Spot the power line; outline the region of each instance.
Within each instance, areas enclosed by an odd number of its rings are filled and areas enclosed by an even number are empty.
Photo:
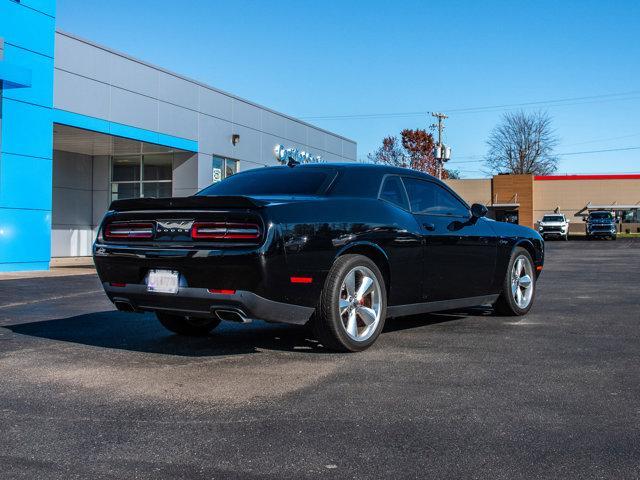
[[[558,156],[566,156],[586,154],[601,153],[624,151],[636,150],[640,149],[640,146],[632,146],[628,147],[605,149],[584,151],[568,152],[558,153],[554,155]],[[453,164],[459,164],[478,163],[484,161],[484,157],[474,160],[462,161],[452,160],[448,163]]]
[[[614,137],[603,138],[586,141],[568,144],[564,144],[565,147],[596,143],[604,143],[609,141],[622,139],[640,136],[640,132],[637,133],[626,135]]]
[[[640,146],[634,146],[632,147],[627,147],[610,149],[594,150],[588,151],[570,152],[555,154],[559,156],[578,155],[581,154],[600,153],[621,151],[636,150],[640,149]]]
[[[480,158],[476,160],[468,160],[462,161],[452,160],[448,163],[452,164],[454,163],[457,164],[462,164],[477,163],[485,160],[483,159],[485,158]]]
[[[564,147],[575,146],[587,144],[598,143],[604,143],[610,141],[640,136],[640,132],[632,134],[626,135],[592,140],[588,141],[565,144]],[[455,163],[459,164],[466,163],[476,163],[485,159],[485,155],[477,154],[470,155],[456,155],[456,160],[452,160],[451,163]],[[465,160],[466,161],[461,161],[457,159]],[[608,149],[602,151],[608,151]]]
[[[639,98],[640,90],[634,90],[634,91],[567,98],[559,99],[496,105],[475,107],[469,107],[453,109],[444,109],[450,112],[461,114],[490,112],[519,107],[534,106],[546,106],[550,107],[567,106],[606,101],[615,101]],[[333,115],[317,115],[301,116],[300,118],[306,120],[330,120],[353,119],[368,119],[419,116],[427,115],[431,112],[425,111],[414,111],[412,112],[389,112],[377,113]]]

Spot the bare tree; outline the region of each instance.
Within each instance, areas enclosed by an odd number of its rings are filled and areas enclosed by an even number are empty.
[[[556,171],[558,166],[558,157],[554,154],[554,150],[558,143],[558,139],[551,125],[551,117],[545,112],[527,113],[522,111],[513,113],[504,113],[501,122],[491,133],[487,142],[489,150],[485,159],[485,164],[492,172],[500,173],[546,175]]]
[[[408,157],[399,141],[397,137],[391,136],[383,138],[382,146],[380,147],[373,153],[368,153],[368,159],[374,163],[385,164],[400,167],[406,167],[408,164]]]
[[[433,151],[434,147],[434,140],[432,135],[423,129],[405,129],[401,131],[401,140],[394,136],[389,136],[384,138],[380,147],[374,152],[368,154],[368,160],[374,163],[383,164],[406,168],[424,172],[435,176],[437,173],[437,166]],[[443,169],[443,178],[451,178],[452,173],[459,176],[459,172]]]

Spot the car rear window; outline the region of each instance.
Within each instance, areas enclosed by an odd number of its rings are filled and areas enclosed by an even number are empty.
[[[215,183],[201,191],[197,194],[202,196],[221,195],[314,195],[323,193],[336,175],[337,170],[329,168],[309,168],[269,167],[240,173],[227,178],[221,182]]]
[[[406,210],[409,209],[408,201],[400,177],[396,176],[387,176],[385,179],[380,192],[380,198],[396,205]]]

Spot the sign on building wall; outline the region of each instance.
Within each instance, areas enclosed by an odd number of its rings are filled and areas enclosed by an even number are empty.
[[[288,163],[290,159],[302,164],[305,163],[322,163],[322,157],[309,154],[308,152],[299,150],[295,148],[286,148],[282,145],[279,144],[274,147],[273,153],[276,160],[283,164]]]

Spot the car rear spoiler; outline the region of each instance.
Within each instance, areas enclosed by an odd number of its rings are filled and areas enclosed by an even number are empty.
[[[191,196],[189,197],[147,198],[119,200],[112,201],[108,210],[118,211],[120,212],[127,211],[150,210],[187,209],[234,208],[261,208],[268,203],[250,197],[242,196]]]

